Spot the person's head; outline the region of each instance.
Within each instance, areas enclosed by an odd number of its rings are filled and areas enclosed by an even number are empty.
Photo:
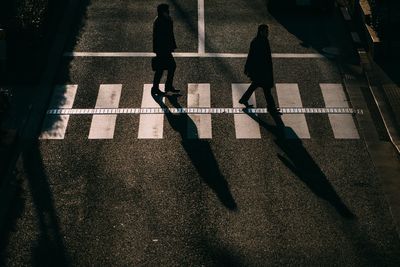
[[[169,16],[169,5],[164,3],[165,4],[161,4],[157,6],[157,8],[158,16],[167,17]]]
[[[268,25],[264,24],[262,24],[258,26],[258,31],[257,36],[260,37],[266,37],[264,38],[268,37],[269,32],[269,28]]]

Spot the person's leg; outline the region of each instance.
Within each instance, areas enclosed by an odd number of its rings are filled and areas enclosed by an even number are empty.
[[[173,87],[173,83],[174,75],[176,68],[176,64],[174,59],[172,54],[168,60],[168,66],[167,73],[168,71],[166,83],[165,85],[166,91],[179,92],[179,90],[177,90]]]
[[[152,90],[151,88],[152,93],[157,94],[161,92],[159,88],[159,84],[161,80],[161,78],[163,74],[163,70],[161,69],[157,69],[155,72],[153,81],[153,85]]]
[[[270,111],[275,112],[279,111],[276,106],[272,93],[272,88],[267,86],[263,86],[263,90],[266,98],[267,105],[267,109]]]
[[[248,102],[249,99],[254,92],[259,86],[256,82],[252,82],[248,89],[246,91],[240,99],[239,102],[241,103]]]

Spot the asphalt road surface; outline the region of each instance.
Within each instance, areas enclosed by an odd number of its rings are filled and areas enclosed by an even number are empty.
[[[234,99],[249,82],[243,73],[244,57],[260,23],[269,23],[276,88],[272,91],[280,107],[315,108],[352,106],[343,87],[339,59],[352,61],[353,51],[351,38],[337,9],[331,14],[307,9],[269,10],[265,1],[225,0],[202,1],[169,0],[177,44],[175,86],[182,90],[183,96],[153,99],[146,90],[153,79],[148,52],[152,51],[152,26],[158,1],[112,1],[98,0],[81,7],[84,14],[71,32],[65,52],[84,52],[63,58],[54,85],[54,97],[48,108],[67,108],[87,110],[88,114],[46,115],[41,137],[21,159],[19,177],[22,183],[11,219],[13,226],[4,245],[1,263],[7,266],[35,265],[44,266],[267,266],[275,265],[400,266],[400,243],[374,167],[357,122],[358,115],[315,113],[282,115],[285,131],[275,125],[281,122],[267,114],[234,114],[213,112],[206,114],[169,113],[164,115],[122,111],[129,108],[179,108],[183,107],[224,108],[240,107]],[[266,103],[262,90],[257,89],[255,97],[257,107],[264,108]],[[116,114],[93,114],[93,108],[119,108]],[[101,52],[121,54],[95,54]]]

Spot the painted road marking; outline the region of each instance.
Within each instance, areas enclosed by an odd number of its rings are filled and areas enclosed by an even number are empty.
[[[192,121],[188,121],[187,132],[187,138],[192,139],[202,138],[211,139],[212,137],[212,131],[211,114],[188,114]],[[210,84],[188,84],[188,108],[210,108],[211,104],[210,88]]]
[[[114,131],[116,123],[117,115],[112,115],[109,114],[105,115],[93,115],[88,139],[112,139],[114,135]],[[101,84],[95,106],[96,109],[111,108],[118,108],[122,89],[122,84]]]
[[[156,54],[149,52],[66,52],[63,57],[119,57],[123,58],[128,57],[136,58],[149,57],[154,57]],[[247,54],[241,53],[184,53],[186,52],[181,53],[173,53],[174,57],[181,58],[247,58]],[[315,58],[319,59],[326,57],[322,55],[317,53],[272,53],[272,58]]]
[[[162,108],[105,108],[103,109],[49,109],[47,112],[48,115],[83,115],[106,114],[130,114],[134,115],[145,114],[163,114],[167,113],[178,114],[245,114],[249,113],[260,114],[266,114],[270,112],[265,108],[253,108],[247,109],[245,113],[242,108],[167,108],[169,109]],[[286,114],[363,114],[363,109],[343,108],[281,108],[281,113]]]
[[[44,120],[41,134],[38,139],[64,139],[70,115],[63,114],[63,115],[60,114],[55,116],[51,116],[47,115]],[[79,85],[59,85],[55,87],[50,105],[50,108],[55,109],[72,109],[78,86]]]
[[[359,139],[359,135],[355,124],[352,115],[346,114],[328,114],[328,115],[333,132],[336,139]],[[323,96],[326,107],[341,107],[345,108],[349,107],[348,101],[343,88],[342,84],[335,84],[321,83],[320,86]]]
[[[149,112],[150,114],[141,114],[140,116],[138,136],[139,139],[162,139],[163,137],[164,114],[157,114]],[[144,84],[142,101],[141,108],[148,108],[149,111],[151,111],[151,109],[160,108],[159,104],[152,98],[151,92],[152,84]],[[164,91],[164,85],[160,85],[160,90]],[[163,100],[164,102],[164,97]]]
[[[200,54],[204,54],[205,52],[205,17],[204,4],[204,0],[198,0],[198,53]]]
[[[281,116],[285,125],[293,129],[293,131],[289,131],[289,129],[285,129],[285,134],[286,138],[294,139],[296,138],[305,139],[309,139],[310,135],[306,119],[304,114],[285,114]],[[295,108],[302,107],[302,103],[299,90],[298,85],[294,83],[277,83],[276,86],[277,93],[279,105],[281,107],[291,107]],[[294,131],[296,135],[292,135]]]
[[[236,138],[239,139],[260,139],[261,137],[260,127],[258,123],[247,115],[243,114],[234,114],[234,119]],[[238,103],[239,100],[244,93],[248,88],[251,84],[232,84],[232,99],[234,108],[244,108],[244,105]],[[256,103],[255,94],[253,93],[248,102],[256,108]]]

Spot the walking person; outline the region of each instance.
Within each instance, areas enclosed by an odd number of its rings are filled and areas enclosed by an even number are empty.
[[[165,85],[165,92],[179,93],[179,91],[173,87],[173,82],[176,65],[175,61],[173,57],[172,52],[177,48],[174,35],[173,26],[173,22],[169,14],[169,8],[168,4],[160,4],[157,8],[158,15],[155,20],[153,24],[153,52],[156,53],[156,57],[152,61],[152,67],[155,72],[154,77],[152,91],[151,89],[152,94],[164,94],[160,91],[159,86],[164,70],[167,70],[167,79]]]
[[[268,38],[269,30],[267,24],[261,24],[258,28],[257,36],[252,40],[245,67],[244,73],[250,78],[252,82],[250,86],[240,99],[239,103],[251,108],[253,105],[249,105],[248,101],[251,96],[258,87],[262,87],[266,98],[268,111],[274,115],[281,115],[280,110],[276,106],[271,91],[274,85],[272,60],[271,51]]]

